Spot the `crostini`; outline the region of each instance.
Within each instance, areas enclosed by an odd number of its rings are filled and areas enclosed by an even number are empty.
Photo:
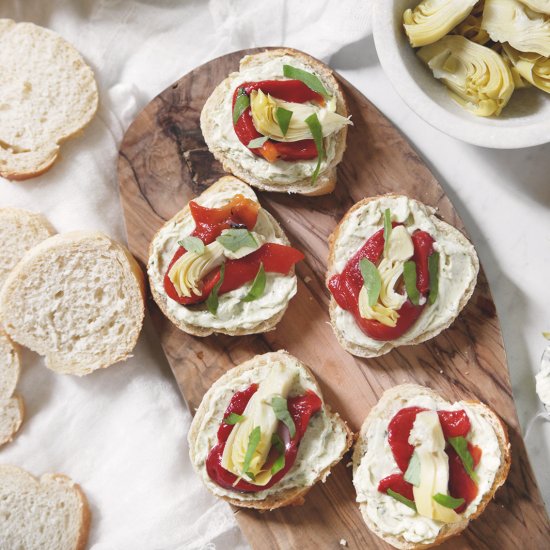
[[[392,194],[365,199],[357,203],[348,211],[331,236],[327,278],[327,285],[332,295],[330,309],[331,324],[341,345],[352,354],[364,357],[381,356],[397,346],[418,344],[437,335],[451,324],[471,297],[477,280],[479,262],[474,247],[460,231],[437,217],[434,209],[405,196]]]
[[[341,161],[346,145],[347,126],[351,123],[342,91],[330,68],[311,57],[293,49],[270,49],[257,54],[245,56],[241,61],[239,71],[231,74],[217,86],[204,105],[200,118],[201,130],[209,149],[227,170],[251,185],[263,190],[318,195],[330,193],[334,188],[336,181],[336,166]]]
[[[198,336],[207,336],[215,332],[231,335],[252,334],[272,330],[282,317],[298,286],[293,266],[305,256],[291,246],[279,224],[259,203],[255,194],[249,186],[232,176],[224,176],[192,201],[161,228],[152,241],[149,252],[148,273],[153,297],[166,316],[183,331]]]
[[[237,506],[267,510],[303,503],[305,495],[317,481],[325,481],[331,469],[351,446],[352,434],[343,420],[324,402],[322,394],[313,374],[304,364],[284,350],[257,356],[230,370],[214,383],[203,399],[192,422],[188,436],[190,457],[196,471],[208,489],[217,496]]]
[[[480,515],[508,475],[511,459],[507,430],[498,416],[483,403],[464,401],[451,404],[429,388],[412,384],[404,384],[386,391],[364,421],[353,455],[353,480],[364,521],[375,534],[396,548],[405,549],[419,549],[437,545],[464,530],[470,521]]]

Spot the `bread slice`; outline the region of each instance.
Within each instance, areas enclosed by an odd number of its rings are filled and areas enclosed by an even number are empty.
[[[55,231],[48,221],[40,214],[18,208],[6,207],[0,209],[0,243],[4,252],[0,258],[0,289],[10,272],[27,251],[55,233]]]
[[[358,475],[358,469],[372,444],[368,434],[383,433],[379,430],[386,430],[391,419],[397,411],[404,407],[417,405],[429,408],[425,402],[432,400],[439,411],[451,405],[430,388],[413,384],[402,384],[387,390],[376,405],[372,408],[362,425],[358,439],[355,445],[352,460],[354,481],[363,518],[370,530],[396,548],[410,550],[422,549],[438,545],[448,539],[461,533],[468,525],[470,521],[481,515],[499,487],[503,485],[509,472],[511,461],[510,445],[506,427],[500,418],[488,407],[480,402],[466,401],[459,404],[468,408],[467,412],[471,420],[474,414],[483,420],[485,428],[493,431],[500,454],[500,463],[494,474],[493,480],[489,484],[486,491],[481,495],[481,499],[473,510],[466,509],[464,520],[453,524],[442,524],[436,538],[428,542],[417,541],[413,542],[404,535],[388,534],[375,522],[369,513],[368,499],[364,498],[361,493],[367,489],[360,482],[363,478]],[[390,469],[394,461],[389,448],[386,443],[388,456],[379,458],[380,462],[386,461]],[[479,437],[476,443],[483,450],[488,443]],[[385,503],[381,500],[374,505],[382,508]],[[403,506],[407,510],[406,518],[411,521],[410,510]],[[379,493],[384,500],[393,498]],[[379,479],[372,479],[371,483],[378,485]],[[476,430],[473,421],[471,430]],[[477,468],[480,474],[481,463]],[[387,433],[382,436],[387,438]]]
[[[307,389],[311,389],[323,400],[322,393],[313,373],[309,368],[287,352],[282,350],[256,356],[227,372],[215,382],[204,396],[192,422],[188,436],[190,458],[195,469],[209,490],[219,497],[235,506],[265,510],[271,510],[286,506],[303,504],[305,495],[318,481],[324,482],[332,469],[341,459],[353,443],[353,435],[345,422],[323,402],[323,410],[312,417],[299,449],[295,464],[275,486],[262,492],[246,494],[226,491],[210,480],[206,471],[205,460],[210,450],[217,442],[217,431],[233,393],[244,389],[254,382],[260,382],[273,364],[278,362],[287,365],[297,365],[300,370],[300,381],[295,388],[295,393],[300,394]],[[321,422],[328,424],[326,438],[323,442],[323,450],[327,450],[332,443],[335,447],[332,458],[325,457],[323,464],[314,464],[320,458],[309,450],[314,447],[306,439],[309,435],[312,439],[319,436],[318,432]],[[305,484],[295,484],[286,480],[298,472],[302,475],[307,468],[316,477]]]
[[[7,332],[15,341],[46,357],[46,366],[60,373],[83,375],[127,358],[136,344],[142,325],[144,314],[144,277],[137,263],[126,248],[101,233],[80,231],[50,237],[29,251],[10,273],[0,293],[0,317]]]
[[[20,369],[20,364],[18,351],[5,332],[0,328],[0,446],[11,441],[13,437],[20,427],[24,416],[24,408],[23,399],[17,395],[13,395],[19,377]]]
[[[468,239],[457,229],[436,216],[435,209],[404,195],[388,194],[363,199],[349,209],[329,238],[329,254],[326,281],[327,285],[332,276],[341,272],[346,263],[374,232],[383,227],[383,211],[387,207],[403,216],[414,209],[417,214],[413,221],[423,224],[422,229],[426,230],[436,241],[435,247],[442,257],[441,263],[453,258],[464,263],[465,271],[452,278],[453,285],[462,285],[459,297],[444,293],[441,286],[443,278],[440,271],[440,293],[434,305],[427,306],[420,317],[407,333],[395,340],[383,342],[376,341],[361,333],[350,313],[343,311],[332,296],[329,309],[333,330],[341,346],[353,355],[364,357],[375,357],[388,353],[394,348],[404,345],[415,345],[433,338],[451,325],[471,298],[476,285],[479,268],[479,262],[475,249]],[[438,318],[423,324],[434,307],[438,308]],[[367,222],[367,215],[372,221],[374,213],[379,216],[378,221],[369,229],[371,221]],[[452,300],[448,303],[443,301],[444,296],[451,296]],[[347,327],[343,328],[342,323],[347,322]]]
[[[273,330],[285,313],[290,299],[296,292],[296,279],[293,268],[288,276],[277,275],[272,284],[268,281],[263,299],[267,300],[270,295],[276,295],[278,286],[283,284],[290,289],[285,300],[272,309],[267,309],[265,316],[260,310],[259,301],[249,302],[240,313],[238,304],[228,311],[228,319],[204,318],[200,312],[206,312],[206,305],[195,306],[186,311],[181,310],[187,306],[178,304],[167,296],[164,290],[163,281],[168,265],[178,247],[177,242],[191,233],[195,225],[188,205],[162,226],[154,237],[149,248],[148,274],[153,298],[162,311],[179,329],[196,336],[207,336],[215,332],[235,336],[265,332]],[[232,176],[224,176],[193,200],[210,207],[219,207],[227,203],[235,195],[239,193],[252,200],[259,201],[254,192],[247,184]],[[270,226],[274,241],[287,245],[291,245],[281,227],[270,213],[263,209],[264,225]],[[220,296],[220,311],[224,302],[232,300],[238,290]],[[246,312],[254,312],[256,321],[251,322]],[[206,322],[212,323],[207,327]]]
[[[348,117],[348,108],[341,88],[330,68],[317,60],[297,50],[286,48],[277,48],[246,56],[240,61],[240,72],[232,73],[217,86],[203,107],[200,118],[201,130],[209,149],[217,160],[223,164],[224,169],[256,188],[268,191],[296,193],[311,196],[327,194],[333,191],[336,183],[336,168],[341,160],[346,147],[347,126],[343,128],[336,134],[325,138],[325,149],[330,142],[330,158],[323,168],[314,184],[311,183],[311,175],[292,174],[298,162],[277,161],[271,165],[265,159],[255,156],[238,141],[232,126],[232,99],[235,88],[245,80],[254,81],[283,78],[282,64],[294,64],[303,69],[316,74],[323,83],[328,92],[336,98],[336,113]],[[266,71],[270,63],[274,65],[272,72]]]
[[[0,517],[2,517],[1,536],[1,548],[32,550],[36,549],[47,550],[84,550],[88,538],[91,516],[86,498],[80,487],[64,474],[45,474],[38,479],[18,467],[9,465],[0,465]]]
[[[39,175],[50,168],[58,156],[60,143],[81,131],[92,119],[98,107],[98,92],[93,72],[74,47],[53,31],[28,23],[17,23],[9,19],[0,19],[0,66],[2,70],[3,85],[0,89],[0,175],[10,179],[21,180]]]

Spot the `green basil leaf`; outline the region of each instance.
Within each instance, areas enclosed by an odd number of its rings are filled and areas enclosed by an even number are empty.
[[[189,252],[195,253],[199,255],[204,254],[205,246],[202,240],[196,237],[192,236],[188,236],[178,242],[178,244],[184,248]]]
[[[237,97],[234,105],[233,112],[233,124],[236,124],[243,113],[250,105],[250,101],[249,97],[244,89],[245,88],[240,88],[237,94]]]
[[[387,489],[387,494],[403,504],[404,504],[415,511],[417,510],[414,502],[400,494],[396,492],[391,489]]]
[[[324,159],[325,154],[324,152],[323,139],[322,128],[316,113],[314,113],[306,118],[305,121],[309,128],[315,143],[318,155],[317,159],[317,164],[313,174],[312,175],[311,183],[314,184],[319,174],[321,163]]]
[[[287,400],[282,397],[276,396],[272,398],[271,405],[277,419],[282,422],[286,425],[289,431],[291,438],[295,438],[294,437],[296,433],[296,429],[294,421],[288,410],[287,405]]]
[[[227,229],[218,237],[216,239],[223,247],[232,252],[235,252],[244,247],[253,248],[257,248],[258,244],[251,232],[247,229],[241,228],[237,228],[233,229]]]
[[[284,468],[285,464],[285,455],[281,454],[275,461],[272,466],[271,470],[271,474],[273,475],[277,473]]]
[[[391,234],[392,230],[391,215],[390,209],[386,209],[384,212],[384,252],[386,255],[389,244]]]
[[[420,468],[421,466],[420,461],[416,452],[414,452],[409,463],[407,470],[404,475],[404,480],[419,488],[420,482]]]
[[[330,95],[327,91],[319,78],[314,74],[304,70],[296,68],[290,65],[283,65],[283,73],[285,77],[302,81],[305,85],[315,92],[320,94],[326,99],[330,97]]]
[[[287,132],[289,127],[290,121],[293,115],[292,111],[285,109],[281,107],[278,107],[275,112],[275,116],[276,118],[282,133],[284,137]]]
[[[403,276],[405,284],[407,294],[410,300],[413,304],[417,305],[419,304],[420,296],[419,292],[417,288],[417,282],[416,265],[414,261],[410,260],[405,262],[403,268]]]
[[[223,282],[225,273],[225,264],[222,264],[220,270],[220,277],[218,281],[214,286],[211,292],[206,300],[206,305],[208,310],[212,315],[216,315],[218,307],[219,301],[218,296],[218,292]]]
[[[234,425],[243,421],[244,421],[245,417],[241,415],[231,412],[223,421],[224,423],[228,425]]]
[[[265,142],[269,139],[267,136],[261,136],[250,141],[247,146],[249,149],[253,149],[262,147]]]
[[[459,498],[457,499],[452,497],[452,496],[439,493],[432,496],[434,501],[443,506],[447,508],[454,509],[458,508],[460,506],[465,502],[465,498]]]
[[[429,273],[430,287],[428,299],[429,304],[432,305],[436,300],[438,295],[439,275],[439,259],[440,257],[438,252],[433,252],[428,259],[428,265]]]
[[[277,433],[272,434],[272,445],[279,453],[279,455],[271,469],[272,476],[278,472],[284,468],[285,464],[285,447],[283,441]]]
[[[464,467],[467,473],[472,480],[477,484],[479,483],[479,479],[475,471],[474,466],[474,461],[472,456],[468,448],[468,444],[466,439],[461,436],[456,437],[452,437],[448,438],[448,442],[453,448],[461,460]]]
[[[259,298],[263,295],[265,289],[266,283],[266,276],[264,268],[263,263],[260,263],[259,269],[250,289],[247,294],[241,301],[250,302],[255,300]]]
[[[284,454],[285,450],[284,442],[283,441],[277,433],[273,433],[271,441],[273,447],[280,453]]]
[[[257,425],[252,431],[249,436],[248,444],[244,459],[243,466],[243,472],[248,476],[254,479],[254,475],[249,472],[248,471],[252,459],[261,439],[261,428]]]
[[[251,472],[245,472],[245,475],[249,477],[252,481],[255,481],[255,475]]]
[[[366,258],[360,260],[359,265],[363,279],[365,288],[367,289],[369,306],[373,306],[377,303],[381,290],[382,282],[380,274],[376,266]]]

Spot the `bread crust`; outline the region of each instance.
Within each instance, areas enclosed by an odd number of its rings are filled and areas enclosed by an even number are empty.
[[[276,509],[287,506],[298,506],[304,503],[306,495],[317,482],[324,482],[332,469],[350,448],[354,439],[354,435],[344,420],[325,403],[326,412],[333,422],[340,424],[347,434],[345,449],[338,459],[325,468],[310,486],[304,487],[289,488],[273,494],[264,500],[252,501],[243,501],[225,496],[221,496],[213,493],[217,497],[222,499],[237,507],[251,508],[263,511]],[[298,360],[284,350],[277,351],[256,356],[228,371],[217,380],[212,386],[226,382],[248,370],[255,368],[258,362],[269,358],[284,362],[290,358],[299,362],[300,367],[305,369],[315,382],[317,394],[322,397],[322,393],[314,374],[309,367]],[[200,475],[200,467],[196,464],[195,447],[195,441],[198,436],[204,418],[208,410],[209,400],[212,389],[210,388],[203,398],[196,412],[188,434],[189,452],[191,461],[196,472]]]
[[[151,292],[154,300],[166,317],[181,330],[194,336],[205,337],[215,333],[225,334],[231,336],[238,336],[261,333],[274,330],[277,325],[284,315],[288,306],[288,302],[280,312],[268,319],[248,329],[217,329],[195,325],[176,318],[171,314],[167,304],[169,299],[165,293],[161,293],[156,290],[154,282],[148,272]],[[153,255],[153,244],[159,237],[164,228],[170,224],[179,222],[190,215],[189,202],[185,207],[163,225],[154,236],[149,246],[148,255],[149,255],[148,270],[149,273],[149,264]],[[225,183],[239,179],[232,176],[223,176],[203,192],[200,196],[206,195],[217,191],[223,189]],[[274,228],[276,236],[284,241],[285,245],[291,246],[282,228],[276,220],[265,208],[264,210]],[[295,271],[293,266],[289,273],[294,275]]]
[[[505,482],[511,465],[511,455],[509,438],[506,426],[500,417],[486,405],[478,401],[466,401],[470,407],[476,408],[485,419],[489,421],[498,440],[501,454],[501,463],[491,487],[483,497],[476,509],[470,516],[455,524],[447,524],[442,527],[437,537],[433,542],[425,544],[408,542],[402,537],[385,535],[370,518],[366,511],[366,504],[360,503],[360,509],[365,523],[375,534],[396,548],[407,550],[418,550],[437,546],[449,539],[458,535],[468,526],[469,522],[482,514],[489,502],[493,499],[496,492]],[[420,392],[438,399],[443,399],[438,393],[427,387],[414,384],[402,384],[385,391],[376,405],[371,410],[362,424],[352,456],[353,473],[354,477],[368,446],[367,433],[376,413],[405,393],[415,395]]]
[[[240,163],[230,158],[216,145],[215,132],[215,118],[212,114],[214,107],[227,101],[226,93],[224,89],[227,82],[233,79],[230,75],[218,85],[207,100],[201,113],[200,122],[202,132],[209,149],[217,160],[222,163],[224,170],[228,171],[252,186],[265,191],[296,193],[308,196],[317,196],[330,193],[334,190],[337,178],[336,168],[342,159],[346,147],[347,125],[334,136],[335,142],[335,156],[329,166],[320,173],[314,185],[311,184],[311,178],[307,178],[291,183],[269,181],[243,167]],[[290,55],[312,66],[323,82],[328,83],[336,92],[336,112],[343,116],[348,117],[348,106],[341,87],[328,66],[303,52],[290,48],[275,48],[244,57],[240,63],[240,68],[265,60]]]
[[[331,293],[329,310],[331,325],[338,341],[344,349],[355,356],[367,358],[377,357],[388,353],[396,347],[391,341],[378,350],[356,344],[346,339],[344,334],[338,329],[335,319],[336,310],[339,306]],[[325,281],[328,289],[329,279],[337,273],[335,269],[335,246],[340,237],[342,226],[355,211],[365,206],[370,202],[386,197],[396,198],[403,197],[411,198],[404,195],[393,193],[384,194],[362,199],[351,207],[337,225],[329,238],[329,254]],[[476,275],[460,300],[456,315],[449,319],[444,326],[434,330],[429,330],[409,341],[399,345],[416,345],[431,339],[447,329],[459,315],[470,299],[475,289],[477,282],[477,275],[479,271],[479,260],[475,252],[471,257],[475,269]],[[455,227],[439,219],[434,213],[431,217],[442,233],[448,232],[448,228],[458,231]],[[468,238],[461,232],[459,233],[469,242]]]
[[[7,413],[7,409],[15,403],[18,412],[16,421],[11,427],[11,433],[5,433],[3,438],[0,436],[0,447],[12,441],[15,435],[19,430],[22,424],[24,418],[25,410],[23,398],[19,395],[15,393],[15,388],[19,379],[20,371],[20,359],[18,346],[12,341],[4,330],[0,327],[0,340],[9,350],[9,355],[10,361],[8,361],[7,370],[12,372],[12,382],[4,386],[4,381],[0,380],[0,387],[4,388],[0,395],[0,417]],[[0,374],[4,371],[3,366],[0,366]]]

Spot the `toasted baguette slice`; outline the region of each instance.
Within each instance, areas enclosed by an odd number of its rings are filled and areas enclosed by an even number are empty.
[[[233,336],[259,333],[273,330],[284,314],[290,300],[296,294],[297,284],[293,268],[287,276],[276,274],[268,274],[265,290],[261,298],[245,304],[242,299],[249,285],[220,296],[218,311],[215,316],[209,313],[205,304],[189,307],[181,305],[167,296],[164,289],[164,276],[175,253],[179,247],[178,242],[193,231],[195,224],[188,205],[162,227],[153,238],[149,250],[148,273],[153,298],[165,315],[180,329],[196,336],[207,336],[215,332]],[[224,176],[192,201],[213,209],[225,205],[238,193],[258,203],[258,198],[249,186],[233,176]],[[283,230],[273,216],[262,207],[255,230],[267,237],[268,241],[286,245],[290,244]]]
[[[255,493],[242,493],[225,490],[211,480],[206,470],[205,461],[212,447],[217,444],[217,432],[227,407],[235,391],[242,391],[254,383],[260,383],[268,374],[273,365],[280,363],[291,368],[298,367],[299,376],[289,395],[301,395],[306,390],[311,390],[323,400],[321,390],[311,370],[297,359],[283,350],[257,356],[228,371],[214,383],[205,395],[195,415],[188,435],[189,449],[191,461],[196,471],[210,491],[215,495],[236,506],[264,510],[271,510],[286,506],[303,504],[306,493],[319,481],[324,482],[330,473],[331,468],[337,464],[352,444],[353,435],[344,421],[323,402],[323,409],[311,418],[299,449],[295,464],[280,481],[271,488]],[[320,442],[320,447],[315,445],[316,441]],[[302,482],[294,481],[298,477]]]
[[[9,465],[0,465],[0,516],[2,520],[1,534],[2,548],[33,550],[83,550],[87,542],[90,525],[90,512],[86,498],[80,487],[64,474],[45,474],[38,479],[18,467]]]
[[[50,369],[62,373],[83,375],[127,358],[135,345],[142,326],[144,311],[144,278],[138,264],[125,248],[102,233],[82,231],[53,236],[39,244],[28,252],[9,275],[0,293],[0,315],[5,329],[15,341],[46,357],[46,364]]]
[[[41,174],[50,168],[58,156],[60,143],[82,130],[90,121],[97,110],[98,94],[93,72],[74,47],[54,32],[30,23],[16,23],[9,19],[0,19],[0,65],[2,69],[3,84],[0,90],[0,103],[3,107],[0,111],[0,175],[10,179],[21,180]]]
[[[3,253],[0,259],[0,287],[2,286],[9,273],[23,256],[27,251],[55,233],[55,231],[48,221],[40,214],[17,208],[6,207],[0,209],[0,243],[3,249]]]
[[[278,161],[271,163],[251,153],[238,139],[233,128],[232,119],[232,102],[233,94],[238,85],[244,82],[283,78],[283,65],[288,64],[317,75],[331,96],[336,97],[336,113],[348,117],[348,110],[342,90],[329,67],[313,58],[299,51],[285,48],[267,50],[257,54],[245,56],[240,63],[240,71],[231,74],[217,86],[206,102],[201,113],[200,122],[203,135],[209,149],[217,160],[221,162],[225,170],[232,173],[244,181],[259,189],[269,191],[295,193],[312,196],[327,194],[333,191],[336,183],[336,168],[341,160],[346,147],[347,126],[324,140],[327,159],[323,163],[317,180],[312,184],[311,177],[318,160],[294,162]]]
[[[466,508],[459,523],[446,524],[415,514],[406,506],[377,490],[378,484],[382,478],[399,471],[387,442],[387,428],[390,421],[397,412],[405,407],[418,406],[433,410],[444,410],[452,405],[432,390],[426,387],[413,384],[403,384],[387,390],[365,419],[353,451],[353,480],[364,521],[375,534],[396,548],[412,550],[435,546],[460,533],[468,526],[469,522],[479,516],[506,480],[511,464],[510,446],[506,427],[498,416],[487,406],[479,402],[462,401],[457,404],[466,411],[472,425],[469,435],[473,444],[482,449],[482,456],[476,470],[480,480],[478,497]],[[419,527],[415,532],[412,528],[415,522],[422,523],[423,531]],[[420,535],[421,531],[425,533],[425,540]],[[385,528],[384,521],[392,528]]]
[[[24,405],[21,397],[13,394],[19,377],[20,369],[19,353],[5,332],[0,328],[0,446],[11,441],[13,437],[20,427],[24,416]]]
[[[333,275],[341,273],[347,263],[374,233],[383,227],[383,214],[386,208],[391,210],[392,222],[404,223],[407,228],[414,222],[414,226],[428,232],[435,240],[434,249],[440,253],[439,272],[439,293],[434,305],[427,305],[418,319],[407,332],[400,337],[390,341],[380,341],[369,337],[360,329],[351,313],[343,310],[331,295],[330,311],[331,325],[341,346],[354,355],[362,357],[376,357],[387,353],[394,348],[404,345],[415,345],[435,337],[452,324],[471,297],[476,285],[479,268],[479,261],[474,247],[460,231],[437,217],[433,208],[403,195],[389,194],[364,199],[355,204],[345,215],[329,238],[329,255],[326,285]]]

